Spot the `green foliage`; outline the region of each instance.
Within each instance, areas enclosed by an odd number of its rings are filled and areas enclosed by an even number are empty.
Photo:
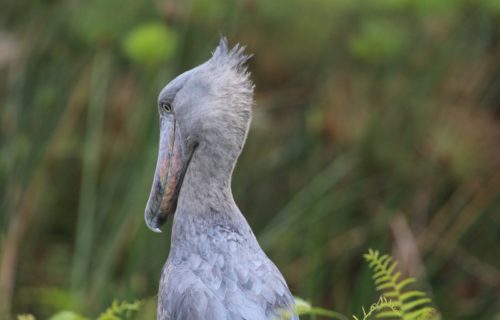
[[[432,301],[421,291],[407,290],[407,286],[416,280],[412,278],[401,279],[401,273],[396,271],[397,263],[393,258],[388,255],[380,255],[378,251],[370,250],[364,256],[365,260],[369,263],[369,267],[373,270],[373,278],[377,291],[382,292],[384,298],[391,302],[389,308],[380,307],[376,312],[377,318],[398,318],[403,320],[436,319],[435,310],[426,306]]]
[[[333,319],[343,320],[347,320],[349,318],[344,315],[340,313],[322,308],[317,307],[313,307],[310,303],[300,298],[294,296],[295,304],[295,314],[299,315],[299,316],[303,315],[316,316],[321,316]],[[284,315],[286,316],[286,312]]]
[[[102,313],[95,320],[121,320],[130,319],[134,314],[138,312],[142,305],[141,301],[136,301],[131,303],[124,301],[120,302],[116,300],[114,300],[111,305]],[[83,316],[72,311],[65,310],[57,313],[48,319],[51,320],[88,320],[90,319]],[[19,315],[17,320],[36,320],[33,315],[28,314],[26,315]]]
[[[138,311],[141,305],[140,301],[136,301],[132,303],[125,302],[119,302],[115,300],[110,307],[97,318],[97,320],[115,320],[128,319],[133,313]]]
[[[69,290],[60,288],[52,287],[38,287],[34,288],[23,288],[21,292],[20,292],[26,299],[30,299],[38,301],[45,306],[48,310],[72,310],[77,304],[76,299],[70,294]]]
[[[377,302],[371,305],[367,312],[363,306],[362,309],[363,314],[361,319],[354,315],[353,320],[367,320],[374,317],[382,319],[423,320],[439,320],[440,317],[436,309],[427,306],[431,301],[424,292],[418,291],[411,291],[405,290],[407,285],[416,281],[412,278],[400,279],[401,273],[395,271],[397,263],[393,258],[387,255],[380,256],[379,252],[369,249],[368,253],[363,255],[373,272],[372,278],[376,287],[382,294]],[[347,319],[347,317],[337,312],[315,307],[300,298],[295,298],[296,304],[295,312],[300,315],[323,316],[333,319]]]
[[[373,315],[377,315],[377,314],[382,312],[385,310],[396,312],[396,307],[394,302],[390,300],[388,300],[383,296],[381,296],[377,302],[372,304],[367,312],[364,307],[362,307],[363,317],[362,315],[362,320],[368,320]],[[356,320],[360,320],[357,316],[353,315],[353,319]]]
[[[125,39],[123,46],[126,55],[133,61],[138,64],[150,67],[157,66],[171,57],[175,49],[175,34],[167,28],[167,25],[157,22],[143,24],[138,26],[129,33]]]
[[[66,311],[68,310],[64,311],[61,311],[49,318],[49,320],[89,320],[89,319],[78,314],[72,311]]]

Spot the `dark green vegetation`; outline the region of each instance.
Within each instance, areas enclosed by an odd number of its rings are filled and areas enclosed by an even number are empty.
[[[351,315],[353,320],[366,320],[375,318],[380,319],[423,320],[440,320],[441,316],[438,310],[430,306],[431,300],[425,292],[409,289],[408,286],[417,280],[410,277],[404,278],[397,268],[398,262],[388,255],[382,255],[376,250],[369,249],[368,253],[363,255],[372,272],[372,278],[377,291],[381,294],[378,301],[372,304],[368,308],[362,307],[362,314],[359,318],[355,315]],[[299,298],[296,298],[296,313],[302,316],[309,315],[312,319],[315,316],[323,316],[327,318],[341,320],[352,319],[343,314],[322,308],[314,307]]]
[[[325,0],[160,1],[117,0],[65,1],[19,0],[0,3],[0,302],[14,313],[32,312],[41,320],[61,309],[96,316],[116,299],[131,301],[151,297],[141,316],[151,320],[159,274],[168,252],[170,224],[160,236],[145,228],[143,213],[154,171],[158,134],[156,96],[165,83],[179,73],[205,60],[218,41],[219,31],[233,42],[243,42],[255,55],[250,66],[256,85],[256,103],[253,125],[233,180],[234,195],[269,256],[279,265],[295,294],[323,307],[356,315],[366,302],[376,300],[369,273],[359,256],[371,246],[394,255],[403,274],[420,279],[419,288],[425,288],[445,319],[490,319],[499,313],[500,261],[498,250],[500,243],[500,2],[495,0]]]

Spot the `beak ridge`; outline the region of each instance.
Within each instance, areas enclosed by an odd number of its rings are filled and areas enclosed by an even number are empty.
[[[169,115],[160,119],[160,140],[158,158],[153,183],[145,212],[146,225],[154,232],[161,233],[160,227],[164,224],[170,214],[174,214],[176,209],[178,196],[187,167],[188,163],[184,153],[185,149],[180,135],[180,131],[176,128],[176,121],[174,115]]]

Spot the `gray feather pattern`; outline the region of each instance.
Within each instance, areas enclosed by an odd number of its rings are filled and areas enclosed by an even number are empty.
[[[283,278],[272,263],[259,248],[254,238],[240,238],[236,243],[237,253],[228,251],[229,243],[223,246],[220,240],[213,244],[212,239],[208,239],[210,255],[201,260],[199,255],[190,250],[178,251],[172,251],[163,273],[160,289],[159,319],[248,319],[273,319],[277,317],[276,310],[281,309],[290,310],[293,306],[293,301]],[[195,249],[197,240],[192,238],[188,241],[194,245],[191,249]],[[185,308],[193,309],[188,314]],[[198,248],[205,248],[203,244]],[[220,236],[215,233],[214,237]]]

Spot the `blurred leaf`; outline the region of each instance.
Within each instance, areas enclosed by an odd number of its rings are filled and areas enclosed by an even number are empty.
[[[51,320],[88,320],[88,318],[86,318],[72,311],[62,311],[60,312],[59,312],[50,318],[48,319]]]
[[[125,301],[121,302],[114,300],[111,306],[106,309],[98,318],[97,320],[111,320],[128,319],[131,315],[139,310],[142,304],[138,301],[132,302],[134,303],[129,303]]]
[[[123,47],[126,55],[133,61],[138,64],[150,67],[156,66],[167,60],[173,55],[175,48],[175,34],[170,31],[165,24],[157,22],[151,22],[139,26],[130,32],[125,39]]]
[[[59,288],[40,287],[36,288],[21,288],[19,295],[22,299],[21,300],[29,301],[33,301],[40,313],[39,316],[47,315],[51,315],[57,310],[69,310],[74,309],[78,302],[75,298],[75,296],[71,295],[69,291]]]
[[[295,304],[295,309],[300,315],[300,313],[304,313],[310,311],[312,308],[311,304],[303,299],[295,296],[294,298]]]
[[[378,20],[368,20],[362,23],[360,32],[349,40],[349,46],[353,55],[366,62],[373,63],[380,63],[391,59],[402,53],[407,46],[408,42],[408,35],[402,30],[401,26],[398,25],[385,20]]]
[[[298,297],[294,297],[295,305],[295,311],[294,309],[295,314],[299,315],[322,316],[331,319],[348,320],[348,317],[340,313],[322,308],[317,307],[313,307],[310,303]],[[285,312],[282,314],[287,318],[291,316]]]

